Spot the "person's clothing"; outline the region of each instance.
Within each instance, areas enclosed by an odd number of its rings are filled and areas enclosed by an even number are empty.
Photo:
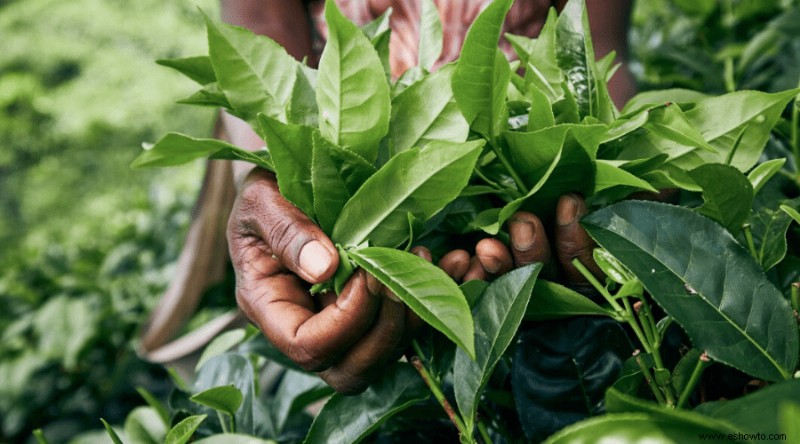
[[[390,20],[392,31],[390,46],[392,75],[396,78],[409,68],[417,65],[417,55],[421,6],[421,0],[336,0],[337,4],[345,16],[358,25],[363,25],[380,16],[391,6],[393,12]],[[433,0],[439,9],[443,30],[443,50],[433,69],[437,68],[454,60],[458,57],[469,26],[491,0]],[[562,7],[566,0],[517,0],[509,13],[502,32],[532,37],[537,36],[543,25],[550,7]],[[309,9],[315,32],[314,50],[316,54],[321,53],[327,34],[324,18],[324,0],[312,0],[309,5]],[[501,48],[509,58],[515,57],[509,43],[503,37],[500,43]]]

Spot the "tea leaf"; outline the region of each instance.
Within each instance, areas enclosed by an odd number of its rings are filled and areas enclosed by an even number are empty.
[[[190,400],[227,414],[233,416],[242,404],[243,398],[242,392],[232,385],[227,386],[220,386],[208,389],[192,396]]]
[[[656,442],[664,444],[678,444],[696,441],[698,436],[706,434],[717,434],[717,430],[681,421],[656,417],[643,413],[614,413],[600,416],[576,423],[560,431],[546,440],[544,444],[560,444],[604,441],[619,444],[634,444],[644,442]]]
[[[652,202],[622,202],[592,213],[581,222],[592,237],[633,272],[659,305],[685,329],[696,348],[707,351],[711,358],[735,367],[755,377],[773,381],[788,378],[796,365],[798,357],[798,331],[788,303],[777,289],[768,281],[760,267],[743,247],[720,226],[688,209]]]
[[[779,172],[787,160],[784,158],[782,159],[775,159],[762,163],[754,168],[747,176],[751,183],[753,188],[753,195],[757,194],[761,189],[775,174]]]
[[[196,56],[183,58],[165,59],[156,60],[157,64],[174,69],[184,75],[201,85],[206,85],[217,81],[216,76],[209,56]]]
[[[167,444],[184,444],[188,442],[194,433],[207,416],[204,414],[202,415],[195,415],[187,417],[177,424],[168,432],[164,442]]]
[[[532,300],[525,313],[524,320],[529,321],[535,321],[559,319],[577,316],[611,316],[612,313],[598,305],[590,299],[568,288],[556,283],[538,279],[534,287]]]
[[[371,43],[359,28],[345,18],[332,0],[327,0],[325,6],[325,19],[329,27],[329,33],[327,43],[320,59],[318,80],[316,92],[320,115],[320,132],[330,141],[342,147],[355,152],[370,162],[374,162],[378,152],[378,144],[388,130],[390,106],[389,86],[378,55]]]
[[[207,157],[220,151],[227,150],[231,152],[238,151],[246,151],[225,142],[214,139],[199,139],[177,133],[168,133],[151,146],[145,146],[145,150],[131,163],[131,168],[141,168],[175,166],[183,164],[199,158]]]
[[[397,247],[408,237],[408,213],[425,222],[456,197],[468,180],[484,142],[482,140],[463,143],[433,141],[424,149],[411,149],[398,154],[367,180],[342,209],[332,232],[332,240],[344,246],[357,246],[369,239],[371,245]]]
[[[439,268],[414,254],[388,248],[370,247],[349,252],[350,258],[390,289],[410,308],[426,322],[447,336],[471,357],[475,357],[474,333],[473,322],[467,302],[461,291],[452,279]]]
[[[716,164],[708,164],[689,171],[690,176],[703,190],[704,205],[697,209],[698,212],[715,220],[721,224],[732,234],[738,233],[750,213],[753,202],[753,190],[749,180],[737,169],[726,165]]]
[[[430,71],[441,54],[443,42],[442,39],[442,26],[439,15],[439,11],[432,0],[422,0],[419,29],[420,31],[418,49],[418,66]]]
[[[483,390],[497,363],[512,341],[525,313],[538,275],[542,267],[541,262],[511,271],[500,277],[489,285],[473,310],[476,329],[474,360],[462,350],[457,350],[453,370],[455,375],[454,388],[456,399],[467,429],[465,433],[470,433],[473,429],[479,401]]]

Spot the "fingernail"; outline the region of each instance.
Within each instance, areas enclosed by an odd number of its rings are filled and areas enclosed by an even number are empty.
[[[380,291],[382,285],[379,280],[368,273],[367,278],[367,288],[369,293],[373,295],[377,295]]]
[[[575,222],[577,216],[578,204],[577,200],[572,196],[568,195],[564,195],[558,205],[556,218],[559,225],[569,225]]]
[[[526,251],[533,247],[536,232],[535,229],[535,225],[526,221],[520,220],[515,220],[510,225],[511,240],[514,248],[518,251]]]
[[[311,279],[318,279],[327,271],[330,266],[330,251],[319,241],[314,240],[309,242],[302,247],[299,256],[299,266]]]
[[[388,289],[386,289],[385,293],[388,298],[396,302],[401,303],[402,303],[402,300],[399,298],[397,296],[394,292]]]
[[[484,269],[490,273],[495,273],[499,270],[502,265],[502,263],[499,258],[492,256],[486,256],[486,263],[482,263]]]

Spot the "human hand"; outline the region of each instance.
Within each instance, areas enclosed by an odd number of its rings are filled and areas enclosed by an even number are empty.
[[[247,177],[237,198],[228,223],[228,242],[236,277],[236,295],[239,306],[246,316],[256,324],[275,347],[305,370],[318,372],[321,378],[338,392],[350,394],[362,392],[378,369],[399,356],[405,340],[412,336],[420,320],[398,299],[384,290],[378,281],[359,269],[349,280],[339,296],[327,292],[313,298],[309,293],[309,285],[326,281],[334,275],[339,263],[338,253],[329,238],[304,214],[281,196],[274,175],[256,168]]]
[[[585,202],[579,194],[569,193],[559,199],[556,209],[556,219],[552,234],[556,255],[552,254],[551,244],[541,220],[535,215],[529,212],[517,212],[509,219],[508,226],[511,243],[510,248],[495,238],[485,238],[477,243],[474,257],[464,250],[455,250],[443,256],[438,265],[457,282],[495,277],[507,272],[514,268],[541,261],[545,266],[545,273],[554,278],[562,280],[564,284],[582,293],[592,293],[592,287],[586,279],[572,264],[572,260],[576,258],[598,278],[603,278],[602,272],[593,259],[592,252],[596,244],[579,224],[580,218],[588,212]]]

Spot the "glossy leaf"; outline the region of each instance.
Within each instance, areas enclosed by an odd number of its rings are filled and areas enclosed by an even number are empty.
[[[708,95],[698,91],[688,89],[674,88],[672,89],[666,89],[640,92],[628,101],[623,110],[624,114],[632,113],[643,109],[653,105],[664,105],[668,103],[689,103],[696,102],[708,97]]]
[[[555,118],[550,100],[545,93],[536,88],[531,88],[528,94],[531,100],[531,107],[528,116],[528,120],[527,131],[532,132],[551,127],[555,125]]]
[[[625,332],[616,320],[594,317],[574,317],[565,319],[528,324],[521,327],[512,362],[511,385],[521,425],[529,442],[539,442],[564,427],[590,416],[601,414],[604,410],[603,402],[605,390],[615,382],[620,374],[624,359],[631,354],[632,348]],[[531,303],[535,303],[535,296]]]
[[[132,442],[144,444],[159,444],[163,442],[167,432],[166,426],[162,421],[157,412],[153,409],[149,407],[137,407],[130,412],[125,420],[123,429],[125,437]]]
[[[650,191],[655,193],[659,192],[655,188],[646,181],[606,161],[598,160],[595,165],[597,169],[595,183],[594,194],[610,188],[622,186],[632,187],[637,189]]]
[[[622,413],[605,415],[589,419],[573,425],[560,431],[546,440],[544,444],[590,444],[600,442],[607,442],[617,444],[634,444],[648,442],[663,444],[682,444],[697,441],[702,434],[718,434],[716,430],[688,423],[665,419],[642,413]]]
[[[581,222],[594,239],[630,269],[642,283],[658,304],[686,330],[695,347],[706,351],[711,358],[735,367],[753,376],[769,380],[780,380],[788,377],[796,366],[798,357],[798,332],[788,304],[781,294],[766,278],[758,265],[744,248],[717,224],[687,209],[653,202],[622,202],[592,213]]]
[[[741,229],[750,212],[753,202],[753,188],[748,179],[737,169],[726,165],[718,164],[707,164],[694,169],[689,172],[690,177],[703,189],[703,196],[704,204],[697,211],[715,220],[725,227],[732,234],[738,233]]]
[[[779,410],[779,417],[781,429],[781,432],[787,434],[787,441],[792,442],[800,441],[800,404],[797,403],[797,399],[792,401],[782,403]]]
[[[275,169],[279,188],[282,195],[290,202],[302,210],[305,214],[314,220],[314,204],[311,178],[313,135],[316,130],[311,127],[286,124],[262,114],[258,118],[259,127],[268,147]]]
[[[226,160],[239,160],[248,162],[265,169],[274,172],[275,170],[270,154],[266,149],[264,149],[257,151],[251,151],[233,147],[227,147],[210,155],[209,159],[213,160],[217,159]]]
[[[754,194],[757,194],[761,189],[773,176],[779,172],[787,160],[785,159],[773,159],[760,164],[753,169],[747,176],[752,185]]]
[[[563,74],[558,64],[556,44],[556,28],[558,16],[554,8],[550,8],[547,18],[537,39],[533,42],[529,57],[528,56],[526,64],[525,81],[530,90],[536,90],[544,94],[551,103],[561,99],[564,95],[562,88]]]
[[[361,441],[378,428],[393,415],[415,404],[428,398],[430,393],[420,377],[410,365],[397,363],[363,393],[356,396],[344,396],[336,394],[327,402],[315,419],[303,444],[323,443],[328,444],[353,444]]]
[[[647,123],[643,126],[660,137],[675,142],[685,147],[698,148],[713,153],[718,151],[708,143],[700,132],[689,121],[679,106],[668,104],[667,105],[654,108],[649,110]]]
[[[514,338],[530,300],[533,288],[543,264],[537,263],[513,270],[501,276],[489,285],[473,310],[476,329],[475,342],[475,360],[461,350],[457,350],[453,369],[455,375],[454,390],[459,410],[467,428],[466,433],[471,433],[473,429],[479,401],[483,391],[496,365]]]
[[[489,283],[483,280],[475,279],[462,283],[459,287],[464,295],[471,309],[474,308],[477,303],[483,295],[485,290],[489,285]]]
[[[414,254],[388,248],[369,247],[349,252],[350,257],[358,264],[396,294],[402,301],[426,322],[444,334],[474,358],[475,353],[473,320],[465,297],[452,279],[439,268]]]
[[[418,66],[430,71],[441,54],[443,42],[442,27],[438,9],[432,0],[421,0],[421,8],[419,29],[418,60]]]
[[[231,113],[235,115],[236,111],[232,111],[232,106],[225,95],[216,82],[213,82],[206,85],[201,89],[189,96],[176,101],[176,103],[180,104],[200,106],[221,107],[230,110]]]
[[[800,397],[800,380],[794,379],[765,387],[743,397],[732,400],[707,403],[698,406],[695,411],[732,424],[751,433],[780,433],[779,413],[781,405],[786,402],[796,402]]]
[[[120,438],[117,433],[112,427],[105,419],[101,418],[100,420],[102,423],[106,431],[113,443],[114,444],[123,444],[122,440]]]
[[[248,122],[254,123],[259,113],[286,122],[286,109],[290,100],[296,76],[295,68],[298,62],[284,50],[282,46],[267,37],[255,34],[249,30],[222,23],[216,23],[206,17],[210,61],[216,75],[217,83],[238,115]]]
[[[235,387],[231,385],[229,386],[222,386],[214,387],[193,395],[190,400],[227,414],[233,416],[241,405],[243,400],[243,394]]]
[[[242,395],[241,406],[236,410],[234,416],[237,433],[254,433],[255,427],[253,416],[254,406],[256,395],[253,366],[245,356],[235,353],[227,352],[210,359],[206,362],[196,375],[193,389],[195,393],[201,392],[228,384],[233,385]],[[225,390],[231,394],[229,400],[228,393],[224,393],[226,402],[231,401],[227,406],[231,406],[236,395],[230,390]]]
[[[167,434],[164,443],[167,444],[183,444],[187,443],[200,425],[208,415],[193,415],[184,419],[173,427]]]
[[[247,336],[247,331],[244,329],[236,329],[222,333],[216,337],[206,346],[196,364],[195,370],[199,370],[205,362],[214,357],[229,350],[242,342]]]
[[[580,117],[591,116],[605,122],[611,122],[615,117],[615,111],[609,95],[604,78],[599,78],[595,61],[595,54],[589,27],[588,16],[583,0],[574,0],[567,3],[559,16],[556,28],[556,39],[557,61],[569,89],[577,100]]]
[[[391,153],[398,153],[413,147],[423,147],[432,141],[465,142],[469,132],[469,126],[456,105],[450,85],[454,69],[454,65],[449,65],[408,87],[392,100],[392,105],[389,135]]]
[[[145,150],[131,163],[131,168],[161,167],[181,165],[196,159],[207,157],[221,150],[237,151],[242,149],[216,139],[199,139],[177,133],[169,133],[161,137],[154,145],[144,145]]]
[[[424,149],[411,149],[394,156],[377,172],[364,183],[343,208],[332,231],[332,240],[344,246],[357,246],[369,239],[370,245],[393,247],[400,245],[408,236],[408,212],[424,222],[456,198],[467,182],[483,145],[483,140],[464,143],[432,142]]]
[[[503,24],[512,2],[511,0],[495,0],[481,12],[472,24],[466,36],[452,80],[453,93],[459,108],[472,129],[492,140],[499,135],[506,123],[507,110],[505,100],[511,73],[509,65],[503,54],[497,47]]]
[[[751,231],[757,255],[756,258],[761,265],[763,270],[767,271],[782,261],[787,252],[787,232],[792,221],[790,215],[779,209],[775,210],[763,207],[758,210],[753,212],[750,219]]]
[[[295,78],[287,110],[287,119],[288,123],[314,127],[318,127],[319,123],[319,112],[317,104],[315,92],[318,72],[310,67],[301,64],[297,64]]]
[[[170,418],[169,413],[165,405],[149,391],[143,387],[137,387],[136,390],[142,398],[146,401],[148,405],[156,411],[164,424],[169,426]]]
[[[787,205],[781,205],[780,208],[783,212],[790,216],[796,223],[800,224],[800,213],[796,209],[791,207]]]
[[[328,39],[319,64],[319,73],[316,92],[320,115],[320,132],[330,141],[344,148],[352,150],[370,162],[377,158],[378,144],[388,130],[390,106],[389,86],[378,55],[368,38],[352,23],[345,18],[332,0],[327,0],[325,6],[325,19],[329,27]]]
[[[291,415],[303,409],[311,403],[330,395],[334,390],[329,386],[316,375],[289,370],[283,377],[274,398],[276,402],[274,409],[272,410],[278,430],[284,429]]]
[[[210,83],[216,82],[216,75],[213,69],[209,56],[196,56],[192,57],[169,59],[164,59],[156,60],[157,64],[171,68],[177,71],[201,85],[206,85]]]
[[[538,321],[560,319],[576,316],[610,316],[611,313],[588,298],[568,288],[556,283],[540,279],[536,281],[533,291],[533,296],[523,318],[527,321]]]
[[[362,26],[360,28],[364,35],[368,38],[375,49],[381,61],[382,66],[388,80],[391,81],[390,50],[390,44],[391,32],[390,21],[393,10],[390,6],[382,15]]]

